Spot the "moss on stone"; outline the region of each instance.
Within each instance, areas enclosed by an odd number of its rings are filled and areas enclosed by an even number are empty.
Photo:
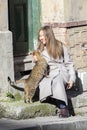
[[[40,116],[40,117],[43,116],[47,116],[56,115],[57,108],[55,106],[45,103],[47,104],[43,103],[43,104],[39,102],[37,103],[30,104],[23,109],[22,110],[20,115],[20,119],[25,119],[32,118]]]
[[[17,119],[27,119],[36,117],[47,116],[51,116],[56,115],[57,108],[53,105],[46,103],[40,103],[39,101],[37,102],[31,103],[33,104],[27,104],[23,102],[25,101],[21,100],[20,101],[8,102],[3,102],[2,105],[3,106],[5,107],[5,111],[3,117],[15,119],[19,120]]]
[[[16,101],[22,100],[23,98],[19,92],[17,92],[17,94],[16,92],[14,96]]]

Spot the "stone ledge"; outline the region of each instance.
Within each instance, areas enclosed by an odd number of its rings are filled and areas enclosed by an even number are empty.
[[[59,110],[56,106],[46,102],[47,103],[41,103],[38,101],[33,102],[32,104],[28,104],[24,103],[24,100],[16,101],[13,100],[9,98],[4,97],[6,98],[0,98],[0,118],[7,118],[20,120],[21,119],[28,119],[38,117],[56,116],[59,111]],[[70,111],[72,112],[74,112],[71,110],[74,110],[75,115],[78,116],[76,115],[80,115],[82,116],[87,115],[87,92],[85,92],[77,96],[72,98],[71,101],[72,99],[72,107],[70,103],[69,109],[69,113]],[[74,116],[74,114],[72,113],[70,113],[71,116]]]
[[[55,116],[57,116],[58,108],[54,105],[47,103],[40,103],[39,101],[31,104],[26,104],[22,101],[19,101],[5,102],[6,101],[2,102],[1,100],[0,105],[0,118],[8,118],[18,120],[23,119],[27,119],[39,117]],[[87,111],[86,106],[84,106],[82,107],[74,108],[74,109],[76,116],[78,115],[82,116],[87,115]]]
[[[47,103],[43,103],[37,102],[30,104],[26,104],[22,101],[17,101],[13,102],[0,102],[0,116],[5,118],[18,119],[26,119],[38,117],[47,116],[55,116],[57,111],[57,108],[53,105]]]

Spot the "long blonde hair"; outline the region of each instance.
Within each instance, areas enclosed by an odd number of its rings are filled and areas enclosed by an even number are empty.
[[[62,55],[63,51],[62,47],[62,43],[55,38],[52,28],[49,26],[45,26],[41,28],[38,33],[38,37],[39,47],[38,47],[42,52],[43,48],[43,45],[44,47],[43,43],[40,42],[39,38],[39,34],[41,30],[44,31],[45,37],[47,42],[46,45],[47,50],[49,55],[55,59],[59,56],[60,58]]]

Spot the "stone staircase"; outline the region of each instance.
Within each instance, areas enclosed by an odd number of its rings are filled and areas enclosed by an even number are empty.
[[[51,103],[51,104],[48,102],[40,103],[38,100],[38,90],[34,98],[35,99],[33,103],[32,104],[28,104],[24,103],[23,97],[24,93],[22,92],[19,93],[19,90],[15,90],[16,96],[17,96],[17,100],[14,100],[14,98],[6,97],[0,97],[0,116],[3,117],[15,119],[26,119],[38,117],[51,116],[56,116],[59,111],[59,110],[56,106],[55,104]],[[69,103],[69,111],[71,116],[79,115],[83,116],[87,114],[87,92],[82,85],[81,81],[79,77],[77,77],[76,83],[71,90],[68,90],[67,92]],[[19,73],[21,74],[17,74],[16,77],[17,79],[24,78],[28,78],[26,77],[30,74]],[[23,84],[19,84],[17,85],[23,87]],[[22,98],[20,100],[20,94]]]

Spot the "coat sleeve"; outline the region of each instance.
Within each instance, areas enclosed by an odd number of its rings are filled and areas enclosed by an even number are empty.
[[[68,52],[67,47],[63,45],[64,57],[64,62],[66,67],[68,71],[70,76],[70,80],[73,80],[75,83],[76,78],[75,67],[70,55]]]

